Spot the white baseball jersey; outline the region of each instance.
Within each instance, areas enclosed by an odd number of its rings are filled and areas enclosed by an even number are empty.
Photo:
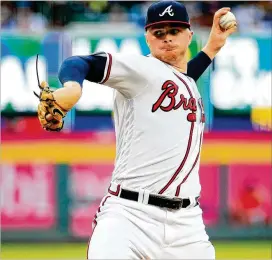
[[[196,85],[193,79],[175,69],[171,66],[151,56],[146,56],[122,54],[107,54],[107,61],[103,79],[101,83],[115,89],[114,104],[114,119],[116,135],[116,159],[112,178],[112,182],[119,184],[124,188],[134,190],[147,189],[151,193],[182,197],[198,196],[200,192],[199,174],[198,175],[204,125],[204,112],[201,98]]]

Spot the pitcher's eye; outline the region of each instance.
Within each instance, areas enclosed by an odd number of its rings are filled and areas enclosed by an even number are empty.
[[[166,33],[164,31],[160,30],[155,30],[157,31],[153,32],[153,35],[157,38],[163,38],[164,37]]]
[[[169,33],[172,35],[176,35],[181,31],[179,29],[175,28],[171,29],[170,28]]]

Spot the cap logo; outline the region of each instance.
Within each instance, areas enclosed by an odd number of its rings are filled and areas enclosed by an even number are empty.
[[[172,8],[171,10],[172,6],[171,4],[170,6],[169,6],[160,14],[159,15],[159,16],[163,16],[167,13],[169,14],[167,15],[173,16],[174,14]]]

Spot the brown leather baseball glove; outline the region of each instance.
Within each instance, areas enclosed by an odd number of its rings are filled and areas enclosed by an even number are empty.
[[[59,131],[63,128],[64,122],[63,118],[65,117],[68,111],[65,110],[59,106],[55,100],[53,95],[54,91],[50,89],[47,83],[47,82],[44,81],[39,85],[40,89],[40,95],[34,92],[35,95],[39,98],[40,102],[38,106],[38,117],[41,125],[45,130],[50,131]]]

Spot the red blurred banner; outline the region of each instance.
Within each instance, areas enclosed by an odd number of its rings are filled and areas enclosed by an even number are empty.
[[[93,164],[89,165],[75,165],[71,166],[71,191],[72,201],[73,201],[70,213],[71,220],[70,223],[70,230],[73,235],[79,237],[87,237],[91,235],[92,231],[92,224],[93,218],[99,206],[100,202],[102,198],[107,192],[109,185],[113,168],[113,164]]]
[[[1,213],[1,226],[3,230],[12,229],[45,229],[53,227],[56,222],[56,207],[55,184],[55,168],[53,165],[43,164],[18,164],[16,165],[1,165],[0,179],[1,201],[0,205]]]
[[[223,209],[231,223],[239,225],[245,225],[250,226],[256,224],[263,224],[267,225],[272,224],[272,200],[271,196],[272,184],[271,165],[262,164],[258,165],[235,164],[224,167],[225,173],[225,178],[221,179],[220,165],[214,164],[209,165],[201,165],[200,170],[200,179],[202,188],[200,201],[205,224],[209,226],[216,226],[219,222],[222,198],[220,194],[227,194],[227,207]],[[7,164],[1,166],[0,179],[0,184],[1,198],[0,205],[2,230],[10,230],[49,229],[55,228],[57,217],[56,176],[55,166],[48,164],[19,164],[13,165]],[[113,168],[113,164],[101,163],[77,164],[71,165],[69,179],[68,178],[70,199],[69,212],[69,229],[72,235],[78,237],[89,237],[92,232],[92,224],[93,218],[98,208],[102,198],[107,192],[110,181]],[[220,186],[224,189],[220,191]]]
[[[203,215],[204,221],[206,225],[213,225],[217,224],[219,220],[220,186],[219,180],[220,174],[220,170],[219,165],[202,165],[201,167],[200,165],[200,169],[199,176],[200,174],[201,191],[200,204],[203,211]]]
[[[272,178],[271,165],[229,165],[228,196],[228,200],[229,214],[232,224],[245,225],[267,225],[272,224],[272,199],[271,195],[272,189]]]

